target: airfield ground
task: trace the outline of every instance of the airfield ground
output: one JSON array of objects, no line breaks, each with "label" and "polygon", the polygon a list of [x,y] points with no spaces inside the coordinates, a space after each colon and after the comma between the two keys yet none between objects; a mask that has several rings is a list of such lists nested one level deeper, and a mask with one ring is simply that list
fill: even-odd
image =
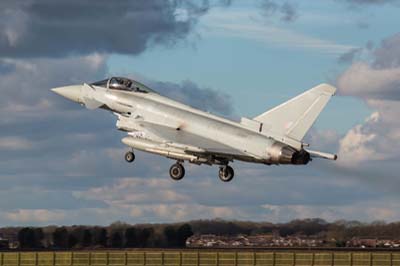
[{"label": "airfield ground", "polygon": [[25,252],[15,252],[13,251],[0,253],[0,266],[87,266],[91,265],[102,266],[122,266],[126,265],[135,266],[210,266],[293,266],[363,266],[400,266],[400,251],[349,251],[345,250],[339,251],[307,250],[282,250],[278,251],[262,250],[192,250],[115,250],[87,251]]}]

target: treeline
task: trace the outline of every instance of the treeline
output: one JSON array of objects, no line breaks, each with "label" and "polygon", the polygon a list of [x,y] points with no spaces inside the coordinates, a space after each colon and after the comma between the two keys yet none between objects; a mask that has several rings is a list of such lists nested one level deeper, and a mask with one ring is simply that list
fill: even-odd
[{"label": "treeline", "polygon": [[273,233],[282,237],[299,234],[304,235],[316,235],[328,231],[333,223],[331,224],[321,219],[310,219],[296,220],[286,223],[278,223],[262,222],[240,221],[228,221],[217,219],[213,220],[201,220],[189,222],[196,234],[204,234],[227,235],[233,236],[240,234],[247,235],[268,234]]},{"label": "treeline", "polygon": [[184,247],[187,239],[194,234],[231,235],[248,235],[271,234],[282,237],[295,236],[310,236],[325,240],[333,245],[342,246],[349,240],[353,238],[400,239],[400,222],[392,223],[379,222],[365,223],[354,221],[338,221],[329,223],[321,219],[312,219],[296,220],[286,223],[253,222],[245,221],[229,221],[218,219],[212,220],[199,220],[176,224],[162,224],[132,225],[118,222],[106,227],[90,226],[83,226],[55,227],[57,226],[14,228],[0,228],[0,236],[14,236],[21,248],[53,248],[57,249],[72,248],[121,248]]},{"label": "treeline", "polygon": [[352,221],[340,220],[333,222],[328,222],[322,219],[316,218],[312,219],[293,220],[287,223],[276,223],[262,222],[240,221],[210,220],[202,220],[189,222],[195,234],[237,235],[240,234],[248,235],[267,234],[273,233],[283,237],[296,235],[311,236],[324,236],[345,239],[349,239],[353,237],[374,238],[400,239],[400,222],[387,223],[383,221],[377,221],[369,223],[364,223],[357,221]]},{"label": "treeline", "polygon": [[179,248],[184,247],[186,243],[186,239],[193,235],[191,226],[188,224],[162,226],[133,226],[120,223],[116,223],[106,227],[90,227],[86,226],[58,227],[48,227],[40,228],[26,227],[18,229],[17,238],[19,244],[19,248],[26,249],[39,249],[43,248],[64,249],[97,248],[135,248],[168,247],[174,247]]}]

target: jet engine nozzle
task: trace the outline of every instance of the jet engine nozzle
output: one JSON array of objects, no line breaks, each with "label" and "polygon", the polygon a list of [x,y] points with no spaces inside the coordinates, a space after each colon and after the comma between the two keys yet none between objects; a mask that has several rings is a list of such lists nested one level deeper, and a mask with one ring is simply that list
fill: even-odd
[{"label": "jet engine nozzle", "polygon": [[299,151],[297,151],[295,152],[292,157],[292,164],[299,165],[304,165],[308,164],[308,163],[311,159],[311,157],[309,153],[303,149]]},{"label": "jet engine nozzle", "polygon": [[268,151],[268,153],[270,156],[269,163],[276,164],[293,164],[297,165],[306,164],[310,161],[310,154],[306,151],[303,149],[299,151],[285,144],[280,142],[275,142]]}]

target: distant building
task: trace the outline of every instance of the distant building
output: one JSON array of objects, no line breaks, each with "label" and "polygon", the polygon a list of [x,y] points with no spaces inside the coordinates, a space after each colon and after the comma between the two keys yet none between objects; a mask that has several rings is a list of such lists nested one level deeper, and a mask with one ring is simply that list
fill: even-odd
[{"label": "distant building", "polygon": [[248,236],[244,235],[232,236],[203,235],[195,235],[189,238],[186,243],[188,247],[296,247],[294,246],[303,247],[313,247],[322,246],[326,243],[323,238],[312,237],[308,236],[295,236],[281,237],[274,234],[265,234],[261,235],[254,235]]}]

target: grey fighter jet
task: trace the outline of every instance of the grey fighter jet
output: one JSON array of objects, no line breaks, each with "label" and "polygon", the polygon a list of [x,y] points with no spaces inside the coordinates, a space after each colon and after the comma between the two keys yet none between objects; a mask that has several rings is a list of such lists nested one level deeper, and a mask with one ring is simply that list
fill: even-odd
[{"label": "grey fighter jet", "polygon": [[184,161],[196,164],[219,165],[219,178],[225,182],[231,181],[234,176],[234,171],[229,164],[235,160],[269,165],[276,164],[306,165],[315,157],[333,160],[337,159],[336,155],[322,152],[309,150],[308,145],[302,141],[305,135],[337,89],[327,84],[321,84],[274,108],[253,118],[243,118],[238,122],[217,116],[194,108],[161,95],[139,82],[131,79],[120,77],[114,77],[94,83],[54,88],[52,91],[89,109],[101,108],[113,112],[117,117],[116,127],[128,134],[121,141],[132,149],[125,154],[125,160],[132,163],[135,159],[134,149],[161,155],[176,161],[171,167],[169,172],[172,179],[179,180],[185,176]]}]

